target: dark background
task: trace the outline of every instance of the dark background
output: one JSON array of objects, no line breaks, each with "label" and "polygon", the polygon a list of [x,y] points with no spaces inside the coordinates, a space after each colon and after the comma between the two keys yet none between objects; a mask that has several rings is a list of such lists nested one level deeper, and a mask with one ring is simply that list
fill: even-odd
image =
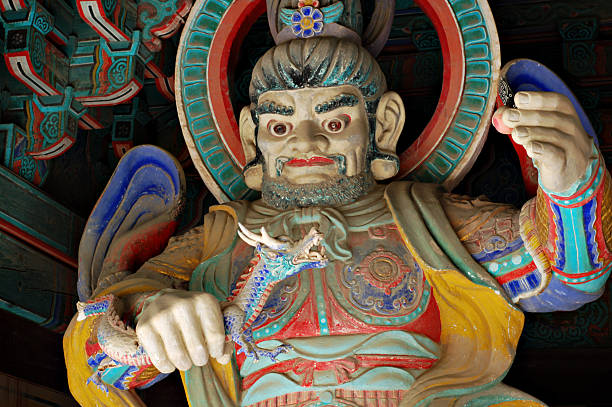
[{"label": "dark background", "polygon": [[[490,4],[497,24],[501,45],[502,65],[515,58],[532,58],[547,65],[569,84],[587,112],[599,136],[600,147],[608,164],[612,163],[612,0],[563,1],[523,0],[491,0]],[[612,406],[610,390],[612,378],[612,328],[610,287],[602,298],[576,311],[528,315],[515,362],[504,382],[539,398],[552,406]],[[407,122],[399,150],[405,148],[427,123],[437,105],[442,79],[442,58],[431,21],[409,0],[398,0],[392,33],[386,48],[378,58],[387,75],[390,89],[398,91],[406,104]],[[5,311],[0,311],[2,330],[0,337],[0,372],[68,394],[60,334],[41,327]],[[76,146],[55,161],[44,191],[85,219],[116,164],[116,160],[109,151],[109,133],[101,131],[80,133]],[[161,145],[173,152],[183,163],[188,176],[190,205],[183,220],[183,230],[198,223],[206,209],[214,200],[206,191],[187,157],[173,104],[153,103],[159,99],[144,91],[137,96],[144,112],[150,114],[150,120],[136,120],[135,143],[151,143]],[[528,199],[523,188],[517,158],[507,137],[491,131],[479,159],[456,191],[474,196],[486,195],[494,201],[511,203],[519,207]],[[236,70],[232,74],[232,96],[236,109],[247,103],[248,82],[253,63],[272,45],[265,20],[259,19],[241,49]],[[140,395],[149,406],[186,405],[178,376],[174,375]],[[8,72],[0,70],[2,90],[8,90]],[[178,36],[166,41],[165,48],[174,49]],[[166,68],[171,69],[173,61],[169,59]],[[398,75],[408,70],[412,75]]]}]

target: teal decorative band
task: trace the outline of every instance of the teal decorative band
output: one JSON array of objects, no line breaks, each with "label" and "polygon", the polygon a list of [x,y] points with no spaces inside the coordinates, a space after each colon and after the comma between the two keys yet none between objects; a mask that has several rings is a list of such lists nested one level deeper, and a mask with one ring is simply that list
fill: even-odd
[{"label": "teal decorative band", "polygon": [[458,183],[470,167],[485,141],[495,98],[496,83],[499,70],[499,54],[496,29],[488,5],[480,0],[448,0],[455,14],[456,21],[462,35],[465,70],[464,89],[454,119],[434,150],[424,162],[419,165],[411,175],[411,178],[419,181],[445,184],[449,189]]},{"label": "teal decorative band", "polygon": [[[247,199],[254,193],[245,185],[242,173],[242,169],[232,150],[225,145],[227,134],[222,137],[218,124],[219,118],[215,116],[209,92],[209,58],[213,41],[227,10],[233,2],[222,0],[198,0],[193,7],[182,34],[177,56],[176,74],[177,86],[177,107],[185,139],[195,164],[209,189],[219,201]],[[222,29],[238,31],[239,27],[227,24]],[[226,109],[221,114],[234,114]],[[215,81],[221,81],[221,77],[214,77]]]}]

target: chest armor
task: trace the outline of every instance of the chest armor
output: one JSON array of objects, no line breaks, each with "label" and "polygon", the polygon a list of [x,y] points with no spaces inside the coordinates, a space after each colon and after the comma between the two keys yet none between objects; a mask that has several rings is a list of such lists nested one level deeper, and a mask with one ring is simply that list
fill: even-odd
[{"label": "chest armor", "polygon": [[[431,294],[431,289],[421,269],[405,246],[395,224],[390,224],[371,228],[365,231],[348,233],[347,242],[353,255],[350,261],[331,260],[326,269],[308,270],[278,283],[273,289],[257,319],[251,325],[256,342],[272,339],[282,340],[287,338],[376,333],[391,330],[402,330],[425,335],[438,343],[440,335],[440,321],[438,309]],[[240,241],[232,254],[233,273],[237,276],[246,268],[253,255],[253,248]]]}]

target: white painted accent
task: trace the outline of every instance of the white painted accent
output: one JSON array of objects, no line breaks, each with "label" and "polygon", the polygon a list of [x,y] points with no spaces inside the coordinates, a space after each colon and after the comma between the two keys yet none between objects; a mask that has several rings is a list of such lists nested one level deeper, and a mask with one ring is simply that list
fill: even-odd
[{"label": "white painted accent", "polygon": [[1,5],[1,9],[3,12],[8,11],[14,11],[19,10],[25,7],[22,1],[20,0],[2,0]]},{"label": "white painted accent", "polygon": [[20,79],[30,88],[35,91],[36,94],[44,96],[51,95],[59,95],[60,93],[49,84],[42,79],[39,75],[32,71],[30,62],[28,57],[24,55],[20,55],[18,56],[9,56],[9,65],[14,75]]},{"label": "white painted accent", "polygon": [[85,106],[100,106],[120,104],[130,99],[138,93],[142,87],[136,80],[132,80],[129,84],[118,90],[110,94],[100,96],[82,97],[76,98],[79,102]]},{"label": "white painted accent", "polygon": [[33,152],[29,154],[33,158],[37,160],[47,160],[55,158],[61,155],[66,151],[74,144],[74,140],[69,137],[64,137],[57,142],[44,150],[37,152]]},{"label": "white painted accent", "polygon": [[[115,25],[107,18],[99,2],[100,1],[90,0],[88,1],[79,1],[77,4],[83,16],[90,25],[101,35],[108,41],[114,42],[121,41],[128,41],[130,40],[124,33],[117,29]],[[100,24],[100,22],[104,22],[105,24]]]}]

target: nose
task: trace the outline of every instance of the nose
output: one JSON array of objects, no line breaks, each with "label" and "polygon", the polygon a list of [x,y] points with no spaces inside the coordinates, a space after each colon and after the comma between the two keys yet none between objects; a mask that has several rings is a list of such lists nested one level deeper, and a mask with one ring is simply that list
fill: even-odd
[{"label": "nose", "polygon": [[327,136],[318,130],[316,124],[311,120],[305,120],[301,122],[293,130],[288,141],[291,149],[297,153],[320,152],[326,152],[329,142]]}]

